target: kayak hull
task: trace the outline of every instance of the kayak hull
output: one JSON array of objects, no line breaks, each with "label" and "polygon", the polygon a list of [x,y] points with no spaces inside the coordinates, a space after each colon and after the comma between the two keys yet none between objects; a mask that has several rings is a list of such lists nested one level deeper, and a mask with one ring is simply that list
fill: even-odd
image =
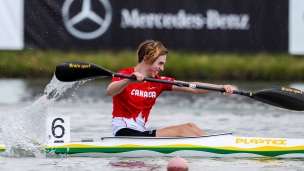
[{"label": "kayak hull", "polygon": [[[44,149],[47,154],[75,156],[82,157],[108,157],[112,156],[129,157],[150,157],[167,156],[216,157],[265,157],[288,158],[304,158],[304,139],[265,138],[257,137],[236,137],[229,133],[220,134],[197,137],[184,137],[176,138],[169,137],[165,138],[131,137],[107,137],[101,138],[101,141],[91,142],[49,143]],[[0,150],[4,151],[5,147],[0,145]]]}]

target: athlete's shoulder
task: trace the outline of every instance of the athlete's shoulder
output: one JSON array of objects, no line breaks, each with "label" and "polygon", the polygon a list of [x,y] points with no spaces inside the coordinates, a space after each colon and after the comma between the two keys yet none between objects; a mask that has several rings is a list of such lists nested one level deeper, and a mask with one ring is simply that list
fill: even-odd
[{"label": "athlete's shoulder", "polygon": [[[134,67],[130,67],[132,68],[126,68],[122,69],[116,73],[127,75],[131,75],[134,71]],[[123,80],[124,78],[117,77],[113,77],[112,80],[112,82],[117,81]]]},{"label": "athlete's shoulder", "polygon": [[133,73],[134,71],[134,67],[129,67],[131,68],[124,68],[117,72],[117,73],[124,74],[128,74],[129,75]]}]

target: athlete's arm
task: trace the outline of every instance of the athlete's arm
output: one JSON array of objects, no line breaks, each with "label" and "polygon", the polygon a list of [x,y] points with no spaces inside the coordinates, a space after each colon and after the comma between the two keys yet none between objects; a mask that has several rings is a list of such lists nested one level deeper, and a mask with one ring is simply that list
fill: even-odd
[{"label": "athlete's arm", "polygon": [[127,86],[132,83],[139,83],[143,81],[144,77],[143,75],[137,72],[132,73],[136,78],[136,80],[129,79],[125,79],[118,81],[117,81],[110,83],[108,87],[106,93],[107,91],[107,95],[112,96],[114,96],[118,94],[123,91],[126,87]]},{"label": "athlete's arm", "polygon": [[123,91],[125,87],[131,83],[132,81],[128,79],[122,79],[124,80],[117,81],[110,83],[106,91],[107,95],[112,96],[114,96],[118,94]]},{"label": "athlete's arm", "polygon": [[[214,91],[208,90],[200,89],[185,87],[181,87],[173,85],[172,87],[172,91],[180,92],[184,92],[196,94],[203,94],[212,92]],[[227,91],[225,92],[230,94],[233,93],[233,89],[232,86],[228,85],[219,85],[206,83],[196,82],[191,82],[188,84],[194,84],[204,86],[219,88],[223,88]],[[182,82],[187,83],[187,82],[175,80],[177,82]]]}]

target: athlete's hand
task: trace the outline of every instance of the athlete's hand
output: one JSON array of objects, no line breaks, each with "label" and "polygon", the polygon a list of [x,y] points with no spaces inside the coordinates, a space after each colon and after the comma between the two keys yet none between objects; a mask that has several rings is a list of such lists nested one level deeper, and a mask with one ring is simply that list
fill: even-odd
[{"label": "athlete's hand", "polygon": [[223,85],[223,87],[225,90],[226,91],[221,94],[225,95],[228,94],[232,94],[233,93],[233,89],[235,89],[230,85]]},{"label": "athlete's hand", "polygon": [[136,81],[138,82],[142,82],[145,83],[144,78],[145,78],[144,75],[140,74],[142,73],[137,72],[133,72],[131,75],[136,77]]}]

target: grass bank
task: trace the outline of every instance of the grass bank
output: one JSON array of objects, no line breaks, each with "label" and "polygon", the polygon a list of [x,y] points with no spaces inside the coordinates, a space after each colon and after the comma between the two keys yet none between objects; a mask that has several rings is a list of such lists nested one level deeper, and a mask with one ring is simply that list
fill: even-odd
[{"label": "grass bank", "polygon": [[[304,56],[294,56],[284,53],[271,54],[269,53],[208,53],[188,52],[170,51],[167,58],[167,63],[165,66],[165,71],[160,75],[166,75],[174,77],[178,79],[200,79],[251,80],[263,80],[300,81],[304,81]],[[136,56],[134,51],[85,51],[37,50],[25,50],[21,51],[0,51],[0,78],[41,78],[52,77],[56,65],[62,62],[73,61],[84,61],[94,63],[113,71],[117,71],[122,68],[136,65],[137,61]]]}]

